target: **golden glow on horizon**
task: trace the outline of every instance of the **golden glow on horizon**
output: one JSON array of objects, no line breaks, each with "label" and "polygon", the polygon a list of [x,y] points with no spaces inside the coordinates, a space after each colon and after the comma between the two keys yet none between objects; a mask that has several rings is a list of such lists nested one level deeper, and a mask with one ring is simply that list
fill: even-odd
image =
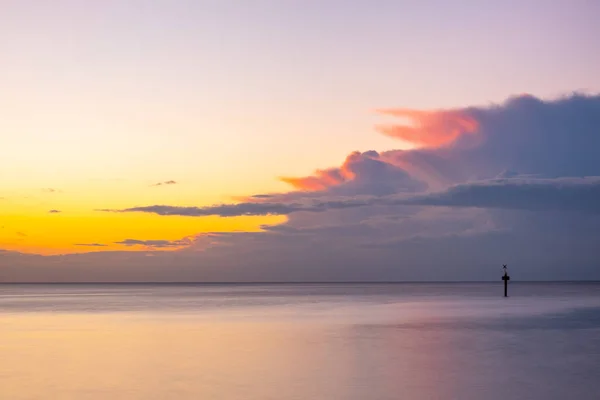
[{"label": "golden glow on horizon", "polygon": [[[241,217],[223,218],[214,216],[204,217],[193,217],[163,216],[139,213],[103,213],[99,212],[75,215],[64,211],[58,214],[43,213],[0,215],[2,221],[0,229],[0,249],[48,255],[55,254],[121,250],[134,251],[146,251],[150,248],[143,246],[127,246],[115,243],[126,239],[149,240],[166,240],[173,241],[207,232],[259,231],[262,224],[275,224],[283,222],[286,218],[281,216],[265,217]],[[107,246],[81,246],[76,244],[94,244],[102,244]],[[173,248],[159,248],[154,250],[173,250]]]},{"label": "golden glow on horizon", "polygon": [[[283,223],[287,218],[282,216],[256,217],[247,216],[222,218],[217,216],[198,217],[164,216],[146,213],[115,213],[94,211],[100,209],[120,209],[132,207],[159,204],[186,206],[201,206],[233,202],[230,198],[215,191],[201,191],[202,186],[182,180],[173,185],[155,187],[151,182],[120,180],[90,180],[69,182],[63,185],[49,185],[35,189],[7,190],[0,193],[0,250],[6,250],[47,255],[104,251],[122,251],[175,250],[175,247],[151,248],[141,245],[129,246],[115,243],[126,239],[174,241],[208,232],[259,231],[261,225]],[[83,246],[77,244],[98,244],[102,245]],[[156,182],[170,180],[157,178]],[[51,210],[61,211],[52,214]]]}]

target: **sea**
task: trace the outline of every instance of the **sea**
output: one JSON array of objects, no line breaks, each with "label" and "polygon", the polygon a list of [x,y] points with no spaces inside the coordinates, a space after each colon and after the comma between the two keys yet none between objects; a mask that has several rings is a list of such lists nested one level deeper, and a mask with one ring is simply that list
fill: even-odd
[{"label": "sea", "polygon": [[171,399],[246,400],[376,400],[391,399],[514,400],[600,400],[600,283],[538,283],[510,282],[508,299],[503,297],[502,281],[490,283],[156,284],[0,284],[0,400],[50,399],[57,400],[158,400]]}]

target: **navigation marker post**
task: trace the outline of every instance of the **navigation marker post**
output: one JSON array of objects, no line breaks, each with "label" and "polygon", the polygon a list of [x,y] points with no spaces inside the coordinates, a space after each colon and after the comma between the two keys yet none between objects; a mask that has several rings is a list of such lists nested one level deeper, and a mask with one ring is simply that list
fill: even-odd
[{"label": "navigation marker post", "polygon": [[510,277],[507,272],[507,265],[503,265],[504,274],[502,278],[502,279],[504,282],[504,297],[508,297],[507,293],[508,287],[508,282],[510,279]]}]

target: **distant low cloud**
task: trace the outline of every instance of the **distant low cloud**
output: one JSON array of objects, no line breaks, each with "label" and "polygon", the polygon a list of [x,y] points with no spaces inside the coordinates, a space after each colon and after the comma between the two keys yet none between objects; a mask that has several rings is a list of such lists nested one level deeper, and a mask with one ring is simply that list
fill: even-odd
[{"label": "distant low cloud", "polygon": [[26,233],[22,232],[16,232],[16,235],[22,237],[27,237],[28,235]]},{"label": "distant low cloud", "polygon": [[231,199],[235,201],[242,202],[264,202],[269,201],[273,199],[277,199],[279,195],[271,194],[253,194],[255,195],[245,196],[232,196]]},{"label": "distant low cloud", "polygon": [[254,216],[287,215],[298,212],[321,212],[333,209],[339,209],[354,208],[366,205],[372,204],[372,199],[364,198],[344,198],[337,200],[320,200],[303,203],[248,202],[235,204],[225,204],[203,207],[186,207],[162,205],[158,205],[128,208],[126,209],[101,209],[97,211],[110,212],[139,212],[152,213],[165,216],[188,216],[192,217],[213,216],[229,217],[242,216]]},{"label": "distant low cloud", "polygon": [[156,186],[173,185],[179,183],[173,180],[167,180],[169,181],[160,182],[156,183],[150,186]]},{"label": "distant low cloud", "polygon": [[76,243],[75,246],[93,247],[106,247],[107,245],[108,244],[96,243]]},{"label": "distant low cloud", "polygon": [[209,216],[231,217],[242,216],[288,215],[301,212],[321,212],[372,206],[406,206],[410,205],[429,206],[491,208],[530,210],[554,210],[592,212],[600,212],[600,177],[580,178],[532,179],[520,178],[498,179],[455,185],[443,191],[420,194],[357,197],[345,197],[334,200],[313,200],[305,203],[263,202],[249,202],[234,204],[225,204],[203,207],[184,207],[161,205],[138,207],[119,210],[100,210],[112,212],[139,212],[152,213],[165,216],[172,215],[196,217]]},{"label": "distant low cloud", "polygon": [[188,238],[182,238],[184,239],[169,241],[171,240],[148,240],[128,239],[122,240],[124,241],[115,242],[115,244],[119,244],[127,246],[141,246],[153,248],[163,248],[188,246],[192,243],[192,239]]},{"label": "distant low cloud", "polygon": [[46,188],[42,189],[43,192],[48,193],[59,193],[60,191],[60,190],[53,188]]},{"label": "distant low cloud", "polygon": [[48,211],[50,212],[48,213],[59,213],[63,212],[61,210],[53,209]]}]

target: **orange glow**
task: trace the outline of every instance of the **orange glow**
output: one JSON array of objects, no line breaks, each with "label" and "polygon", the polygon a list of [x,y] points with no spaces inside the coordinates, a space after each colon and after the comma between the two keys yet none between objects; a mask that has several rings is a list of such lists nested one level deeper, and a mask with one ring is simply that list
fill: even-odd
[{"label": "orange glow", "polygon": [[[40,213],[1,215],[2,225],[0,232],[0,249],[47,255],[58,254],[122,250],[135,251],[162,250],[167,251],[185,247],[185,239],[207,232],[254,231],[259,231],[261,225],[282,223],[287,219],[283,216],[222,218],[214,216],[200,218],[174,217],[165,217],[147,214],[105,213],[100,212],[75,215],[70,215],[66,212],[61,215],[44,214]],[[141,245],[126,245],[116,243],[127,239],[180,241],[181,246],[156,247]]]},{"label": "orange glow", "polygon": [[381,114],[389,115],[402,118],[408,120],[409,124],[380,125],[376,127],[377,130],[387,136],[398,138],[416,145],[428,147],[441,147],[452,143],[465,134],[472,134],[476,133],[479,126],[478,122],[472,117],[464,112],[453,110],[428,111],[408,109],[384,109],[377,111]]}]

